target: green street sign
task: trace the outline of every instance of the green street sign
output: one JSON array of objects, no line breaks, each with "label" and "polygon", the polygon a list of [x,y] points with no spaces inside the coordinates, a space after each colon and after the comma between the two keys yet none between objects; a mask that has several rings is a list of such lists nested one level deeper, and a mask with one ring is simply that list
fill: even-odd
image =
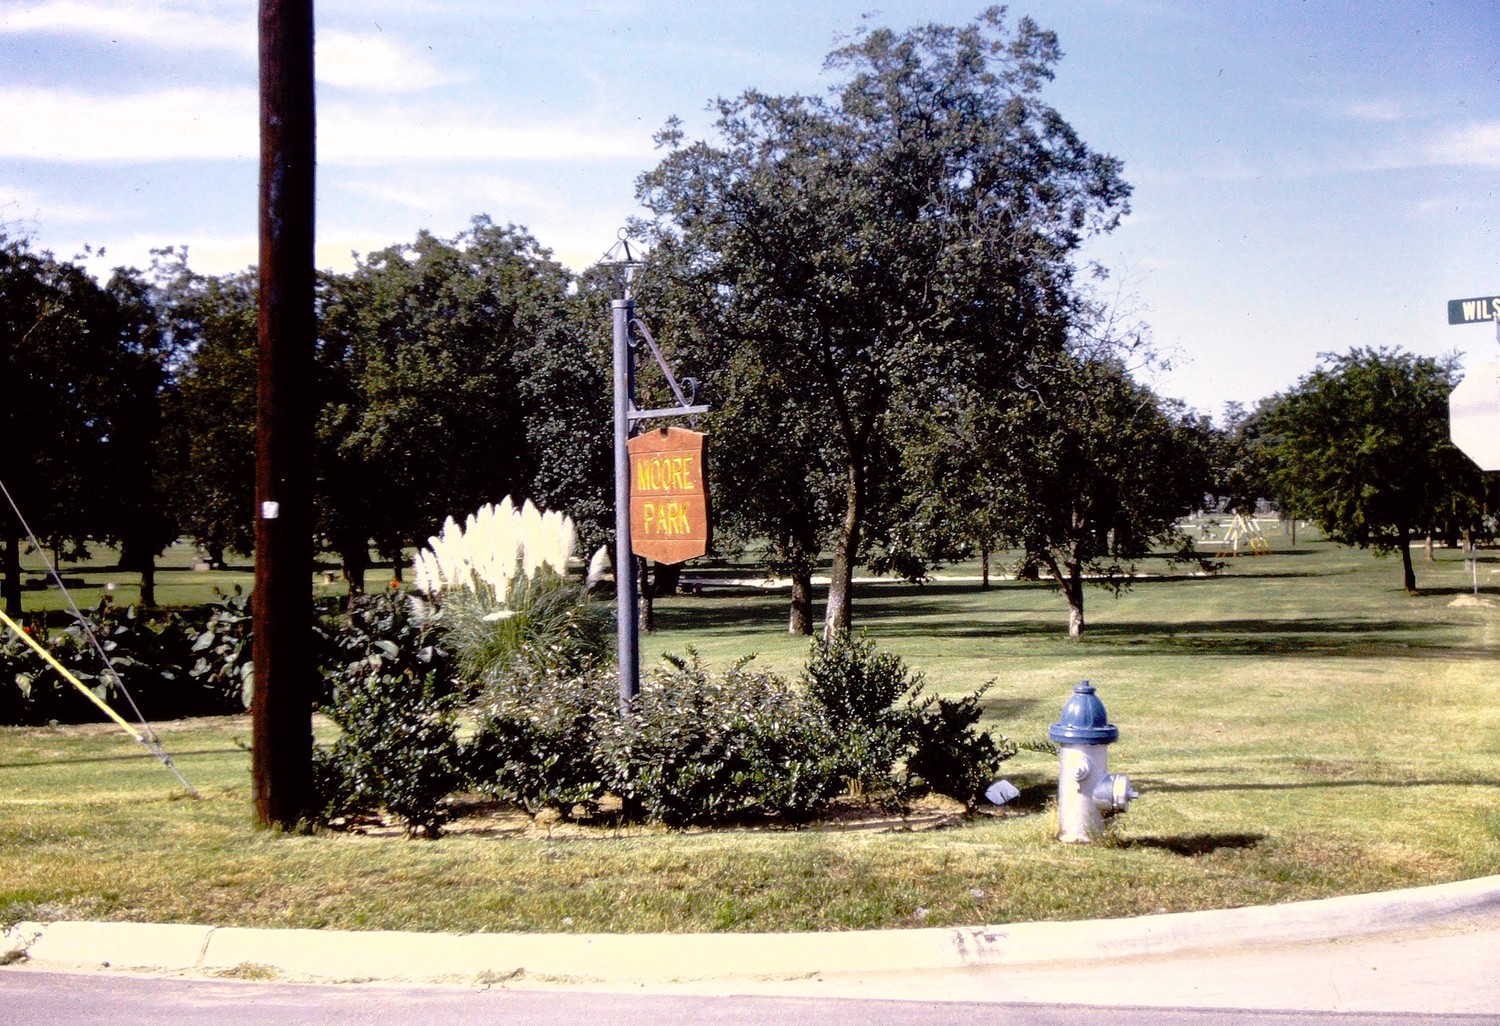
[{"label": "green street sign", "polygon": [[1484,322],[1500,319],[1500,295],[1467,299],[1448,300],[1448,323],[1452,325]]}]

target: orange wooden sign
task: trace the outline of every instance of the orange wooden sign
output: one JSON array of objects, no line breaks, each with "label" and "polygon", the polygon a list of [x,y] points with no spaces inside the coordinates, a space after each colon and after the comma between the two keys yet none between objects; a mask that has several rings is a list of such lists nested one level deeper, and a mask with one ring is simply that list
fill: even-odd
[{"label": "orange wooden sign", "polygon": [[670,564],[705,555],[711,535],[709,500],[704,472],[705,434],[674,426],[641,433],[627,441],[630,466],[630,513],[632,553],[661,563]]}]

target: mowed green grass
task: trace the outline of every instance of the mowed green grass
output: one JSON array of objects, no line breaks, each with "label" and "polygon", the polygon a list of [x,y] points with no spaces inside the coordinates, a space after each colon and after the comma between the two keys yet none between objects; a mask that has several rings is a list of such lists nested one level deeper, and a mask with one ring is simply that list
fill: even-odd
[{"label": "mowed green grass", "polygon": [[[56,587],[48,567],[53,565],[52,553],[24,552],[21,559],[24,586],[22,605],[26,617],[68,610],[69,599],[85,612],[94,608],[105,599],[122,608],[140,603],[140,574],[120,569],[116,550],[91,544],[88,559],[64,562],[54,567],[68,589],[66,595]],[[254,567],[251,558],[230,554],[222,569],[207,570],[202,552],[189,542],[179,541],[163,552],[156,562],[155,584],[157,605],[166,608],[198,606],[213,601],[218,594],[250,593],[254,584]],[[338,574],[335,562],[324,559],[310,578],[315,596],[346,594],[347,589]],[[389,568],[371,568],[366,580],[367,588],[385,587]],[[57,623],[67,622],[54,616]]]},{"label": "mowed green grass", "polygon": [[[858,587],[855,620],[882,649],[900,653],[937,693],[960,694],[989,682],[986,725],[1018,739],[1041,738],[1078,680],[1094,682],[1122,736],[1110,750],[1111,770],[1128,773],[1142,794],[1101,845],[1068,847],[1052,841],[1054,759],[1024,751],[1001,769],[1024,793],[1015,806],[942,830],[828,828],[677,833],[651,829],[585,833],[510,822],[429,842],[356,835],[277,836],[251,827],[246,719],[157,725],[164,741],[203,798],[186,798],[174,778],[122,733],[92,727],[0,730],[0,917],[108,919],[361,929],[587,931],[847,929],[1087,918],[1275,902],[1412,886],[1500,872],[1500,558],[1481,552],[1478,600],[1461,553],[1440,549],[1430,564],[1416,551],[1419,596],[1402,592],[1398,560],[1272,533],[1273,555],[1239,558],[1210,578],[1151,559],[1140,568],[1146,576],[1120,598],[1090,591],[1086,637],[1069,641],[1063,599],[1045,584],[1002,581],[983,591],[964,565],[921,587],[882,582]],[[754,653],[758,664],[795,674],[809,642],[786,636],[786,593],[721,585],[656,604],[661,630],[642,639],[643,662],[692,647],[716,665]]]}]

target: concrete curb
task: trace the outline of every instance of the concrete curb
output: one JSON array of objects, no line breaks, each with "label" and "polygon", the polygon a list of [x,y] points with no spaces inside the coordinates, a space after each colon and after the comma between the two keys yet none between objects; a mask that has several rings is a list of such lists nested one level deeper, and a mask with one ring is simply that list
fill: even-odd
[{"label": "concrete curb", "polygon": [[0,949],[39,967],[107,968],[325,981],[496,982],[508,980],[611,985],[746,979],[796,979],[816,974],[902,972],[990,966],[1033,966],[1338,939],[1435,927],[1500,916],[1500,876],[1428,887],[1287,904],[1094,921],[835,933],[595,935],[543,934],[447,934],[219,928],[209,926],[79,922],[23,923],[7,931]]}]

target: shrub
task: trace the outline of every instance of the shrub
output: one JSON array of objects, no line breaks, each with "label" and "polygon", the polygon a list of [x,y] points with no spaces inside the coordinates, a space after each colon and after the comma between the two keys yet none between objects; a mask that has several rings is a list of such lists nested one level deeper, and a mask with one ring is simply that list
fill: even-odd
[{"label": "shrub", "polygon": [[1016,752],[1016,745],[1002,737],[998,740],[976,727],[982,714],[981,700],[989,685],[960,700],[923,695],[926,680],[893,654],[878,652],[870,639],[840,631],[831,638],[814,641],[802,678],[809,696],[821,706],[838,731],[851,783],[861,790],[887,791],[899,802],[908,801],[917,783],[972,806],[992,781],[998,765]]},{"label": "shrub", "polygon": [[838,793],[843,783],[835,731],[816,705],[782,677],[749,670],[745,659],[721,674],[712,674],[692,651],[687,659],[668,657],[668,666],[647,677],[626,718],[604,722],[599,738],[602,753],[614,775],[612,789],[649,819],[677,827],[752,812],[779,815],[794,821],[804,819]]},{"label": "shrub", "polygon": [[477,691],[493,686],[506,688],[506,677],[516,671],[517,664],[584,675],[611,652],[613,614],[606,606],[592,602],[583,583],[543,567],[530,578],[516,577],[504,602],[498,604],[487,594],[458,590],[446,593],[433,622],[441,625],[457,660],[460,673]]},{"label": "shrub", "polygon": [[409,836],[437,837],[448,817],[446,800],[462,779],[458,768],[457,709],[450,658],[434,637],[421,626],[404,597],[390,593],[362,598],[348,614],[344,631],[337,636],[336,648],[343,658],[326,669],[333,697],[323,711],[341,727],[341,735],[331,746],[314,752],[314,775],[318,806],[313,819],[321,825],[347,825],[353,817],[383,808],[402,822]]},{"label": "shrub", "polygon": [[[5,716],[4,724],[31,724],[96,722],[105,718],[102,712],[22,640],[8,633],[0,650],[0,662],[5,672],[4,699],[0,704]],[[53,633],[42,643],[51,656],[103,700],[110,701],[112,688],[108,682],[95,680],[93,671],[99,667],[97,653],[82,647],[80,634],[75,631]],[[28,635],[37,636],[37,630],[27,626]]]},{"label": "shrub", "polygon": [[897,655],[877,652],[872,640],[840,631],[831,638],[814,641],[801,677],[809,697],[823,708],[839,735],[842,752],[841,758],[851,790],[866,795],[890,794],[900,803],[907,799],[905,779],[898,771],[912,742],[910,710],[896,703],[921,690],[922,676],[911,672]]},{"label": "shrub", "polygon": [[460,760],[473,787],[512,803],[533,814],[551,807],[568,816],[575,805],[593,808],[606,789],[609,776],[597,755],[597,734],[600,724],[618,716],[614,678],[598,670],[576,672],[558,665],[546,666],[521,661],[513,665],[512,672],[492,681],[474,708],[476,723],[472,739],[464,745]]},{"label": "shrub", "polygon": [[[253,621],[249,597],[236,585],[231,593],[219,593],[216,600],[204,607],[205,619],[195,632],[190,649],[193,657],[185,672],[209,698],[217,711],[241,711],[250,707],[253,695],[253,664],[252,649]],[[192,620],[183,620],[185,627],[191,631],[195,625]]]},{"label": "shrub", "polygon": [[[48,635],[44,645],[51,656],[86,687],[129,719],[136,711],[147,720],[238,712],[247,707],[252,667],[250,649],[250,619],[245,600],[237,594],[196,610],[147,616],[134,606],[119,608],[106,599],[82,617],[88,628],[77,621]],[[0,723],[96,722],[105,715],[22,641],[7,633],[0,646]],[[92,633],[109,664],[106,668],[88,636]]]},{"label": "shrub", "polygon": [[988,732],[976,729],[982,713],[981,700],[991,685],[987,684],[971,694],[958,699],[912,694],[909,705],[911,748],[905,764],[908,774],[917,778],[933,791],[954,798],[972,809],[995,779],[1000,763],[1016,754],[1019,746],[1002,735],[998,739]]},{"label": "shrub", "polygon": [[566,576],[576,536],[571,519],[554,512],[543,513],[528,501],[517,510],[508,496],[499,506],[484,505],[461,526],[450,517],[414,560],[415,589],[430,601],[425,613],[446,628],[463,674],[477,689],[503,680],[517,660],[536,666],[583,672],[609,651],[611,615],[607,609],[591,604],[585,584]]}]

